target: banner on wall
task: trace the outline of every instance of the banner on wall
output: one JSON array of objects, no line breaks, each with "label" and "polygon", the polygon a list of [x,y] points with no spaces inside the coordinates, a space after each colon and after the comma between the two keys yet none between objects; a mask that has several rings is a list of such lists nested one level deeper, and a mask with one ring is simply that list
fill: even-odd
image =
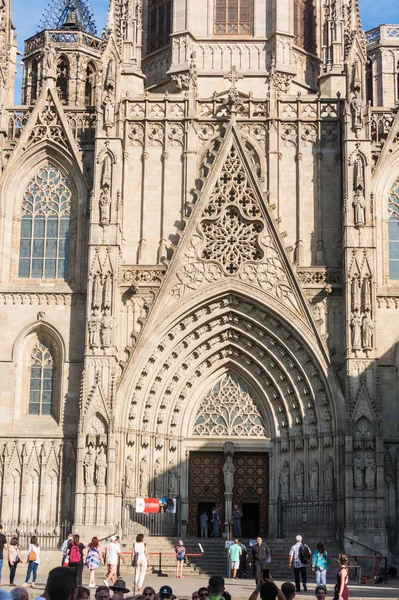
[{"label": "banner on wall", "polygon": [[136,513],[176,513],[176,499],[156,498],[136,498]]}]

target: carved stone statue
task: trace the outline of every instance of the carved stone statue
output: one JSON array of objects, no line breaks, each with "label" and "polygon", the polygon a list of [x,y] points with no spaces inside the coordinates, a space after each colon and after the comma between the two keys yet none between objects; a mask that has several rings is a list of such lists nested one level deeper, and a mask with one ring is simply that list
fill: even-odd
[{"label": "carved stone statue", "polygon": [[154,472],[154,487],[155,497],[161,497],[163,493],[163,470],[161,462],[159,458],[155,461]]},{"label": "carved stone statue", "polygon": [[146,496],[148,492],[149,476],[149,468],[147,460],[145,456],[141,459],[140,464],[140,493],[144,496]]},{"label": "carved stone statue", "polygon": [[281,496],[289,497],[290,487],[290,467],[288,461],[285,461],[282,467],[280,474],[280,490]]},{"label": "carved stone statue", "polygon": [[113,322],[112,318],[109,313],[109,310],[107,310],[104,315],[101,322],[101,335],[102,347],[106,348],[110,347],[112,343],[112,326]]},{"label": "carved stone statue", "polygon": [[366,200],[361,189],[358,189],[355,193],[353,202],[354,212],[354,222],[356,227],[361,227],[365,225],[366,201]]},{"label": "carved stone statue", "polygon": [[354,129],[358,129],[362,127],[363,123],[363,102],[358,89],[355,89],[354,94],[352,98],[351,105],[351,109],[353,117],[353,123]]},{"label": "carved stone statue", "polygon": [[92,307],[93,311],[97,309],[99,310],[101,308],[102,298],[102,287],[99,275],[96,275],[93,280],[92,301]]},{"label": "carved stone statue", "polygon": [[351,320],[351,326],[352,334],[351,338],[352,344],[352,350],[361,350],[361,316],[356,313],[354,313]]},{"label": "carved stone statue", "polygon": [[371,284],[372,286],[371,278],[370,276],[366,276],[363,281],[362,290],[363,302],[364,310],[365,312],[370,311],[371,307]]},{"label": "carved stone statue", "polygon": [[108,225],[110,220],[110,205],[111,203],[110,190],[108,186],[104,186],[101,192],[99,203],[100,215],[100,221],[101,225]]},{"label": "carved stone statue", "polygon": [[100,346],[100,340],[101,320],[98,313],[97,308],[93,313],[88,323],[89,339],[89,344],[92,348]]},{"label": "carved stone statue", "polygon": [[353,311],[358,310],[360,310],[361,306],[361,291],[359,279],[358,277],[354,277],[352,281],[352,309]]},{"label": "carved stone statue", "polygon": [[168,484],[168,494],[170,498],[172,498],[178,494],[178,479],[177,468],[173,461],[170,461],[169,465]]},{"label": "carved stone statue", "polygon": [[95,467],[96,475],[96,482],[98,486],[104,486],[106,482],[107,462],[107,458],[103,447],[101,446],[98,452],[96,459]]},{"label": "carved stone statue", "polygon": [[365,485],[368,490],[375,490],[376,467],[376,463],[375,459],[371,453],[368,453],[365,458],[364,462],[365,472]]},{"label": "carved stone statue", "polygon": [[55,70],[55,66],[56,52],[53,46],[49,44],[45,45],[45,50],[44,54],[46,59],[46,77],[51,78],[55,78],[56,74]]},{"label": "carved stone statue", "polygon": [[362,329],[362,347],[365,349],[372,349],[372,340],[374,325],[373,321],[369,312],[368,312],[363,316]]},{"label": "carved stone statue", "polygon": [[300,495],[303,495],[304,489],[304,466],[302,462],[303,461],[298,460],[296,464],[295,471],[295,479],[296,493]]},{"label": "carved stone statue", "polygon": [[319,465],[316,459],[313,459],[311,464],[310,475],[310,490],[312,494],[317,494],[319,490]]},{"label": "carved stone statue", "polygon": [[90,446],[86,454],[83,462],[84,472],[85,485],[89,486],[90,485],[94,485],[94,481],[95,459],[95,455],[94,450],[92,446]]},{"label": "carved stone statue", "polygon": [[325,460],[324,471],[324,488],[325,492],[330,493],[333,491],[334,481],[334,464],[332,459],[329,455]]},{"label": "carved stone statue", "polygon": [[232,459],[231,455],[228,455],[224,464],[223,468],[224,482],[225,490],[225,494],[230,495],[233,493],[235,468]]},{"label": "carved stone statue", "polygon": [[115,102],[114,97],[112,92],[109,88],[105,95],[103,103],[104,125],[107,135],[109,135],[110,129],[113,127],[115,118]]},{"label": "carved stone statue", "polygon": [[363,481],[363,474],[365,466],[364,465],[364,461],[363,457],[361,453],[357,453],[354,459],[353,467],[354,477],[354,483],[355,489],[360,490],[364,488]]},{"label": "carved stone statue", "polygon": [[126,460],[125,475],[125,481],[126,489],[130,490],[133,489],[134,481],[134,460],[132,456],[133,455],[129,455]]}]

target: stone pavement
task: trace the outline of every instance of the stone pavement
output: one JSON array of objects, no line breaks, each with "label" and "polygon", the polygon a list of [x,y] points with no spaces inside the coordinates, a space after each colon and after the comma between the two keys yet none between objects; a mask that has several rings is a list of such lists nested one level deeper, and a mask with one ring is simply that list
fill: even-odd
[{"label": "stone pavement", "polygon": [[[190,599],[193,591],[207,584],[208,576],[196,576],[179,579],[172,577],[161,577],[151,574],[146,577],[145,585],[151,585],[157,592],[161,586],[166,584],[172,587],[174,594],[180,599]],[[386,584],[381,584],[377,586],[373,584],[363,585],[350,585],[350,600],[375,599],[399,599],[399,580],[391,580]],[[233,600],[247,600],[254,589],[254,583],[251,579],[234,581],[226,578],[226,588],[231,594]],[[34,600],[43,590],[48,572],[39,570],[36,591],[29,588],[31,600]],[[304,600],[314,600],[315,582],[310,578],[307,593],[302,592],[296,596]],[[23,585],[26,569],[25,565],[19,565],[16,580],[17,585]],[[8,569],[6,564],[3,568],[3,579],[4,589],[9,591],[11,589],[8,585]],[[333,581],[327,584],[328,592],[328,597],[333,598]],[[127,588],[132,586],[133,573],[126,578]],[[102,584],[103,571],[100,572],[101,578],[97,577],[96,581],[98,585]],[[84,571],[83,585],[88,585],[88,578]],[[283,582],[276,578],[276,584],[280,586]],[[125,595],[129,597],[133,593]]]}]

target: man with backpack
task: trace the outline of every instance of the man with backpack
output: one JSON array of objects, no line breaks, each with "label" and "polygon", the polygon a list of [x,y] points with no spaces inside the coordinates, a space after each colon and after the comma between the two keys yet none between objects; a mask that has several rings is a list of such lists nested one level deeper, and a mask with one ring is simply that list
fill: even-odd
[{"label": "man with backpack", "polygon": [[296,543],[292,547],[289,554],[289,567],[294,567],[294,572],[296,591],[301,592],[300,583],[300,577],[302,580],[304,591],[307,591],[307,571],[306,566],[309,562],[311,558],[311,552],[308,546],[302,543],[302,535],[296,535]]}]

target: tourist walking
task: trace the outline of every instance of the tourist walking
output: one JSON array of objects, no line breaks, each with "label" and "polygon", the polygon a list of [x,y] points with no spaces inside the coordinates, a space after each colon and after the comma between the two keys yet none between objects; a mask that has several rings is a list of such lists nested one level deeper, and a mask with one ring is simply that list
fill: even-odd
[{"label": "tourist walking", "polygon": [[229,547],[229,556],[231,575],[232,579],[237,580],[237,572],[239,568],[240,561],[240,557],[242,553],[241,547],[238,539],[235,539],[233,544]]},{"label": "tourist walking", "polygon": [[238,575],[238,579],[242,579],[246,577],[247,569],[247,556],[248,554],[246,546],[240,540],[240,545],[241,551],[239,568]]},{"label": "tourist walking", "polygon": [[344,554],[340,554],[339,557],[340,568],[337,574],[336,584],[334,588],[334,600],[348,600],[349,596],[349,591],[347,586],[348,580],[348,567],[347,569],[348,561],[348,557]]},{"label": "tourist walking", "polygon": [[178,544],[175,549],[176,557],[176,578],[183,578],[183,566],[185,558],[185,555],[186,551],[182,540],[179,540]]},{"label": "tourist walking", "polygon": [[201,538],[207,538],[208,536],[208,515],[206,510],[204,510],[202,514],[200,516],[200,528]]},{"label": "tourist walking", "polygon": [[31,575],[32,575],[32,582],[31,587],[35,588],[35,584],[37,577],[37,573],[40,562],[40,547],[36,536],[32,536],[27,551],[28,552],[27,559],[28,565],[24,587],[28,587]]},{"label": "tourist walking", "polygon": [[145,578],[147,567],[150,567],[149,557],[146,545],[144,542],[144,534],[138,534],[132,548],[132,564],[135,568],[135,574],[134,578],[135,588],[135,593],[142,593],[144,580]]},{"label": "tourist walking", "polygon": [[82,579],[84,563],[84,558],[83,553],[85,548],[84,544],[80,542],[80,536],[77,534],[73,535],[73,539],[69,541],[67,546],[68,564],[69,568],[75,571],[77,579],[78,586],[82,586]]},{"label": "tourist walking", "polygon": [[316,581],[316,586],[322,585],[326,586],[326,578],[328,566],[329,562],[327,552],[325,551],[323,541],[318,541],[316,548],[312,554],[312,569],[315,573]]},{"label": "tourist walking", "polygon": [[110,541],[106,547],[105,551],[107,570],[107,576],[103,583],[109,588],[109,582],[114,583],[116,579],[117,575],[118,558],[122,560],[123,564],[125,564],[125,561],[119,545],[115,542],[117,542],[117,536],[111,536]]},{"label": "tourist walking", "polygon": [[2,585],[2,572],[4,556],[4,550],[7,550],[7,541],[5,536],[3,532],[3,527],[1,523],[0,525],[0,588]]},{"label": "tourist walking", "polygon": [[95,588],[95,573],[98,568],[100,564],[105,565],[104,561],[103,550],[99,542],[98,537],[93,537],[91,541],[87,546],[86,551],[86,565],[89,571],[89,588]]},{"label": "tourist walking", "polygon": [[303,587],[304,591],[307,591],[307,573],[306,564],[302,555],[302,536],[297,534],[296,539],[296,543],[291,547],[289,555],[289,567],[293,567],[294,571],[296,591],[299,592],[301,591],[300,584],[300,578],[302,578]]},{"label": "tourist walking", "polygon": [[22,561],[18,544],[18,538],[14,536],[11,538],[8,550],[8,560],[10,572],[10,586],[16,587],[14,581],[18,564],[23,562]]},{"label": "tourist walking", "polygon": [[267,564],[271,562],[271,558],[270,549],[259,535],[256,539],[256,544],[251,547],[251,557],[249,565],[250,567],[252,563],[254,577],[256,581],[257,586],[260,586],[262,582],[263,569],[267,568]]},{"label": "tourist walking", "polygon": [[242,524],[241,526],[243,516],[243,512],[241,508],[236,504],[235,504],[232,511],[233,525],[233,535],[237,538],[241,538],[242,534]]},{"label": "tourist walking", "polygon": [[68,544],[72,539],[73,541],[73,534],[69,533],[64,541],[61,546],[62,560],[61,566],[67,566],[67,563],[69,559],[67,557],[67,550]]}]

